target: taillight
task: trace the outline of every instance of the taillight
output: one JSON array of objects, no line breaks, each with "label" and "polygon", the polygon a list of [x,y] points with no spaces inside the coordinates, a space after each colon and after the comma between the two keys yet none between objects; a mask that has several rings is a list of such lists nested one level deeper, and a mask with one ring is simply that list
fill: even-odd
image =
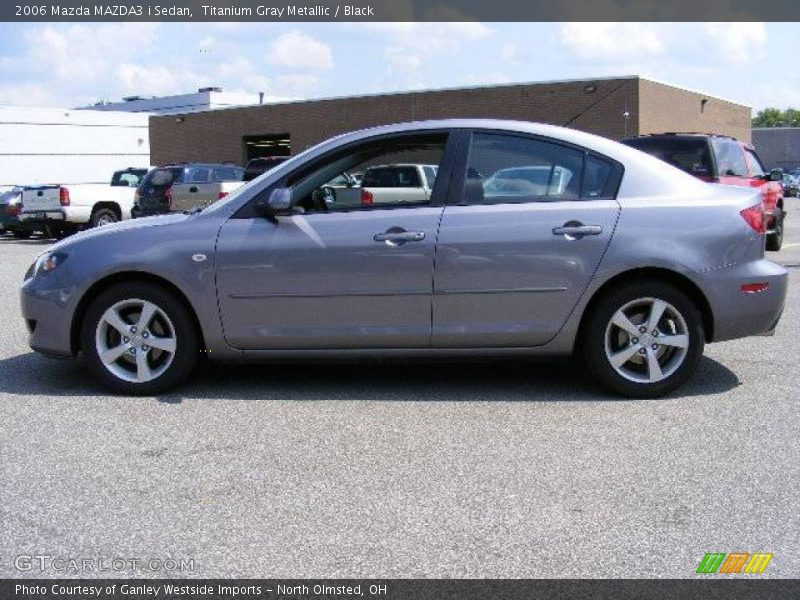
[{"label": "taillight", "polygon": [[372,206],[374,201],[374,197],[372,193],[362,188],[360,195],[360,200],[362,205],[367,206]]},{"label": "taillight", "polygon": [[762,202],[740,211],[740,214],[748,224],[756,233],[761,234],[766,233],[766,220],[764,214]]},{"label": "taillight", "polygon": [[218,199],[221,199],[225,197],[230,193],[222,191],[218,193]]},{"label": "taillight", "polygon": [[133,201],[134,205],[138,206],[140,203],[140,198],[141,198],[140,194],[137,189],[134,194],[134,198]]},{"label": "taillight", "polygon": [[60,187],[59,190],[59,199],[61,206],[70,206],[70,197],[68,188]]}]

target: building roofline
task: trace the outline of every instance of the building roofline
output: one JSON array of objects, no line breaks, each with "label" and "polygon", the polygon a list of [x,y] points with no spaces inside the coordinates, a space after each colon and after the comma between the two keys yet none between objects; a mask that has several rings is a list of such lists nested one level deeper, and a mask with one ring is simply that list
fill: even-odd
[{"label": "building roofline", "polygon": [[752,111],[754,107],[720,96],[707,93],[703,91],[688,87],[678,85],[649,77],[638,77],[642,80],[666,86],[688,92],[704,96],[710,99],[714,99],[720,101],[750,109]]}]

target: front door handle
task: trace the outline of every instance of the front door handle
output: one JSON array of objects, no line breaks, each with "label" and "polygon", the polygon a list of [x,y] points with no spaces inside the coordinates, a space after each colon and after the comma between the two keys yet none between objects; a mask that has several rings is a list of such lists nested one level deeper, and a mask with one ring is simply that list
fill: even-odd
[{"label": "front door handle", "polygon": [[425,233],[421,231],[406,231],[399,228],[391,228],[385,232],[376,234],[373,236],[373,240],[377,242],[384,242],[388,245],[396,246],[401,245],[407,242],[417,242],[425,239]]},{"label": "front door handle", "polygon": [[570,221],[558,227],[553,228],[552,231],[553,235],[562,235],[570,239],[578,239],[584,236],[591,235],[598,235],[602,233],[602,226],[598,225],[585,225],[576,221]]}]

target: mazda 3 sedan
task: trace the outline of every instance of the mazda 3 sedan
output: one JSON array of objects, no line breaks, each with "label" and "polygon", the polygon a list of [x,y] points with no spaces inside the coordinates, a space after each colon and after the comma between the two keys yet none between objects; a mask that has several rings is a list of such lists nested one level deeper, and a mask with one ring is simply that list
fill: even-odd
[{"label": "mazda 3 sedan", "polygon": [[[674,390],[690,378],[708,342],[772,333],[783,310],[788,272],[764,258],[765,220],[758,190],[711,186],[639,151],[590,134],[541,124],[486,120],[444,120],[378,127],[336,137],[292,158],[205,209],[120,223],[84,232],[50,248],[28,269],[22,289],[22,309],[33,350],[62,357],[83,353],[94,376],[114,391],[127,394],[155,394],[180,384],[202,357],[222,361],[327,356],[580,355],[601,386],[627,397],[656,397]],[[396,163],[433,165],[439,170],[432,191],[417,196],[382,194],[362,203],[338,205],[323,190],[344,173],[365,172],[370,166]]]}]

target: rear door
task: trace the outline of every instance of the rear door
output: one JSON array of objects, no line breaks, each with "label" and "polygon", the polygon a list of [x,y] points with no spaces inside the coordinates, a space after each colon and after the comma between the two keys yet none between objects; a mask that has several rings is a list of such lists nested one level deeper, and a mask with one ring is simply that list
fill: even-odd
[{"label": "rear door", "polygon": [[[615,197],[623,169],[618,163],[579,148],[540,137],[479,131],[469,134],[468,151],[458,170],[461,180],[452,186],[438,236],[434,282],[432,346],[437,347],[527,347],[545,344],[558,333],[591,280],[612,237],[620,209]],[[549,184],[543,188],[521,177],[497,187],[497,172],[515,170],[522,173],[544,169],[550,173]]]}]

